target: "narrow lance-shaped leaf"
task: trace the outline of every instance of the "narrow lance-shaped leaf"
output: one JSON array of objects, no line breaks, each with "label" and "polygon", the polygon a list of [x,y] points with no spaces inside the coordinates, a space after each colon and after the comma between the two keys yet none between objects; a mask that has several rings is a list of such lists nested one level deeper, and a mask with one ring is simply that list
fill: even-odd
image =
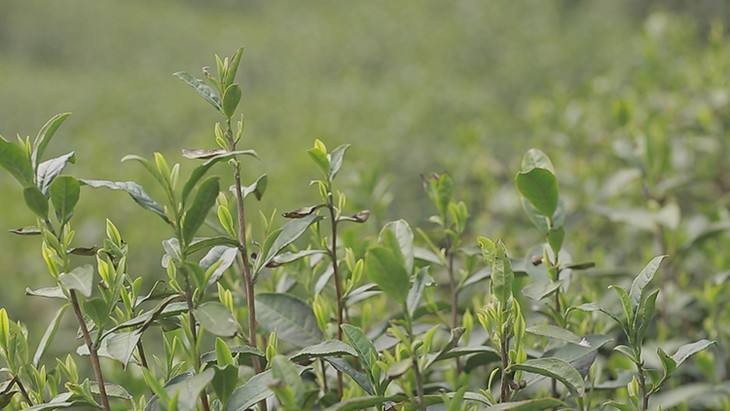
[{"label": "narrow lance-shaped leaf", "polygon": [[575,396],[582,396],[585,390],[585,384],[583,379],[579,372],[568,363],[558,358],[540,358],[528,360],[519,364],[514,364],[512,367],[513,369],[546,376],[557,380],[564,384]]},{"label": "narrow lance-shaped leaf", "polygon": [[34,166],[37,165],[50,141],[65,120],[69,117],[71,113],[60,113],[55,115],[42,126],[34,140],[32,147],[31,159]]},{"label": "narrow lance-shaped leaf", "polygon": [[69,304],[65,304],[60,307],[47,327],[42,337],[34,354],[32,364],[37,367],[39,363],[49,344],[51,343],[54,336],[63,317],[64,312],[69,306]]},{"label": "narrow lance-shaped leaf", "polygon": [[237,156],[246,155],[258,158],[257,153],[253,150],[221,151],[207,151],[201,152],[197,150],[189,150],[183,151],[183,155],[189,158],[197,158],[206,160],[203,164],[195,168],[186,182],[183,187],[181,198],[182,203],[186,204],[187,199],[192,191],[198,183],[205,175],[213,165],[222,160]]},{"label": "narrow lance-shaped leaf", "polygon": [[659,267],[666,256],[662,255],[653,258],[636,277],[633,282],[630,289],[629,294],[632,303],[635,308],[638,304],[645,287],[650,283]]},{"label": "narrow lance-shaped leaf", "polygon": [[170,220],[166,215],[162,207],[148,195],[140,185],[132,181],[118,182],[103,180],[79,179],[80,182],[93,188],[107,188],[113,190],[120,190],[129,194],[135,202],[144,208],[155,213],[163,219],[167,224],[172,224]]},{"label": "narrow lance-shaped leaf", "polygon": [[209,86],[202,80],[196,78],[186,72],[181,72],[183,71],[172,74],[176,77],[182,80],[196,91],[200,96],[218,110],[221,110],[221,102],[220,98],[213,88]]},{"label": "narrow lance-shaped leaf", "polygon": [[264,244],[261,255],[257,260],[253,272],[257,273],[270,262],[287,246],[297,240],[306,230],[312,223],[319,219],[319,215],[312,214],[303,218],[289,221],[284,225],[282,229],[271,234]]},{"label": "narrow lance-shaped leaf", "polygon": [[378,354],[374,345],[361,329],[355,326],[347,324],[342,324],[341,327],[349,343],[357,352],[364,369],[368,370],[372,369],[374,361],[378,360]]},{"label": "narrow lance-shaped leaf", "polygon": [[182,230],[183,239],[188,245],[203,223],[210,210],[214,205],[219,192],[219,182],[217,177],[212,177],[202,183],[190,208],[187,210],[183,219]]}]

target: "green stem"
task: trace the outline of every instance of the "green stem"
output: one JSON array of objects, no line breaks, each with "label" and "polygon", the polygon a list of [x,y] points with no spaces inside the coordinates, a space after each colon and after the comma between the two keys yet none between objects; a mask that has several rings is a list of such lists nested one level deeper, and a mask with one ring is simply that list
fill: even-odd
[{"label": "green stem", "polygon": [[[416,385],[417,400],[418,404],[418,409],[422,411],[426,411],[426,405],[424,399],[423,379],[420,370],[418,362],[416,350],[414,350],[411,354],[413,368]],[[406,328],[409,339],[410,348],[413,349],[415,338],[413,333],[412,320],[406,306],[404,304],[404,310],[406,322]]]}]

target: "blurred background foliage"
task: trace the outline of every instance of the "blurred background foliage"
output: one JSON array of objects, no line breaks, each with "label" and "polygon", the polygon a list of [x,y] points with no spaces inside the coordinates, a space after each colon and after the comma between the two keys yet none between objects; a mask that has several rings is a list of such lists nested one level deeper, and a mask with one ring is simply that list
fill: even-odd
[{"label": "blurred background foliage", "polygon": [[[352,209],[370,208],[376,211],[368,229],[376,233],[379,223],[398,216],[425,228],[430,212],[420,175],[448,171],[458,183],[458,196],[467,200],[472,216],[469,232],[504,238],[512,251],[523,256],[539,239],[522,212],[512,181],[523,152],[532,146],[544,150],[555,162],[568,217],[567,249],[599,264],[595,275],[608,273],[613,266],[636,270],[656,252],[682,253],[682,264],[674,264],[671,274],[679,287],[690,284],[701,294],[703,280],[728,267],[728,258],[718,251],[730,245],[723,236],[700,236],[725,229],[730,186],[728,123],[730,49],[724,24],[730,17],[730,7],[721,1],[456,1],[280,2],[258,1],[128,1],[119,2],[4,0],[0,6],[0,132],[7,138],[34,134],[47,118],[58,112],[73,111],[49,150],[55,155],[75,149],[79,162],[67,171],[78,177],[150,182],[140,167],[119,163],[122,155],[160,152],[181,162],[186,173],[193,167],[179,155],[180,149],[212,146],[212,111],[170,74],[181,69],[196,73],[215,53],[228,54],[241,45],[246,48],[239,78],[243,88],[246,129],[243,146],[255,148],[263,161],[246,164],[248,180],[267,172],[270,186],[260,208],[267,214],[309,203],[317,194],[307,183],[318,175],[304,151],[318,137],[331,146],[352,143],[343,175]],[[84,191],[76,220],[77,244],[95,244],[103,235],[105,216],[114,221],[130,243],[131,269],[149,279],[163,275],[159,263],[165,230],[160,221],[117,193]],[[35,241],[0,234],[0,303],[37,333],[52,314],[22,294],[23,287],[48,285]],[[14,180],[1,178],[3,231],[31,223]],[[689,241],[711,237],[691,253],[684,249]]]}]

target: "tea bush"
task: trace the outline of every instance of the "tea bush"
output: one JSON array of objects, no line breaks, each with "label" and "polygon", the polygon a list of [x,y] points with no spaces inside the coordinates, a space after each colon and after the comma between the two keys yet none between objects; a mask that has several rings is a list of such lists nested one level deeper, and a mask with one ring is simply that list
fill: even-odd
[{"label": "tea bush", "polygon": [[[147,410],[225,410],[488,409],[492,410],[595,409],[643,410],[672,407],[702,393],[701,406],[729,409],[728,388],[724,382],[726,309],[719,305],[727,274],[718,274],[692,302],[705,321],[674,315],[690,303],[674,300],[686,280],[685,265],[704,252],[705,241],[729,228],[723,219],[697,221],[689,237],[677,221],[681,190],[687,183],[681,175],[666,177],[675,147],[657,129],[671,126],[671,119],[632,107],[637,95],[617,100],[613,107],[623,133],[636,137],[640,146],[618,145],[616,149],[632,167],[613,177],[614,187],[639,180],[648,209],[596,207],[617,224],[622,221],[651,233],[658,256],[643,264],[628,258],[618,267],[591,260],[578,246],[575,261],[565,242],[606,233],[605,223],[573,225],[555,166],[546,154],[535,148],[525,153],[520,168],[510,173],[521,202],[522,218],[535,227],[526,237],[540,239],[524,258],[492,233],[471,234],[469,205],[448,173],[436,173],[422,177],[432,215],[429,226],[414,229],[404,219],[388,222],[371,232],[370,210],[354,208],[337,181],[349,150],[357,150],[358,144],[330,148],[318,139],[306,153],[319,177],[290,190],[314,190],[319,200],[280,214],[276,209],[251,213],[251,205],[265,195],[269,176],[251,172],[261,162],[255,149],[243,148],[245,121],[238,108],[243,94],[236,78],[242,55],[240,49],[199,74],[174,73],[220,116],[210,128],[210,148],[182,150],[189,173],[160,153],[124,156],[123,163],[137,162],[155,184],[146,188],[136,182],[73,177],[65,170],[77,160],[74,151],[48,160],[43,154],[69,114],[53,116],[33,138],[0,139],[0,165],[20,184],[31,225],[13,230],[15,235],[39,238],[41,257],[49,276],[48,287],[26,290],[30,297],[51,299],[61,306],[39,339],[4,309],[0,309],[0,404],[10,409],[48,410],[74,407]],[[165,224],[170,234],[160,247],[161,267],[152,286],[144,287],[122,232],[113,224],[114,208],[109,207],[105,238],[95,245],[75,243],[73,226],[81,217],[73,214],[82,196],[96,196],[95,188],[122,192]],[[51,359],[46,353],[66,315],[76,319],[79,348],[65,356]],[[702,167],[697,168],[697,179],[709,183]],[[638,124],[651,117],[647,135]]]}]

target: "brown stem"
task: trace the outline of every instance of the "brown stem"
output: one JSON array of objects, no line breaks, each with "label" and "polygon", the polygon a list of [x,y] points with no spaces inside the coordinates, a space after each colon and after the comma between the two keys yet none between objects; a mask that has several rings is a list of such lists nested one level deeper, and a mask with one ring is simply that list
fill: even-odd
[{"label": "brown stem", "polygon": [[[338,340],[343,340],[343,334],[342,328],[343,320],[343,311],[344,313],[342,290],[341,279],[339,273],[337,254],[337,223],[336,214],[330,194],[330,198],[328,206],[330,215],[331,237],[331,249],[329,253],[332,261],[334,281],[335,283],[337,311],[336,319],[337,323],[337,336]],[[338,398],[341,399],[343,394],[343,378],[342,374],[338,369],[337,374],[337,390]]]},{"label": "brown stem", "polygon": [[75,290],[71,289],[69,292],[73,308],[81,329],[85,343],[89,352],[90,359],[97,383],[103,408],[106,411],[110,411],[111,409],[108,398],[99,359],[97,352],[97,348],[93,342],[82,314]]},{"label": "brown stem", "polygon": [[[194,310],[194,306],[192,298],[192,293],[189,286],[186,295],[186,300],[188,311],[188,315],[189,327],[192,338],[193,352],[195,359],[196,373],[199,371],[201,364],[200,356],[198,352],[197,343],[197,330],[196,321],[193,310]],[[204,389],[200,395],[202,406],[205,411],[210,411],[210,408],[206,391]]]},{"label": "brown stem", "polygon": [[20,379],[16,374],[12,380],[11,387],[13,383],[17,386],[21,393],[21,394],[26,402],[27,402],[29,406],[33,406],[33,403]]},{"label": "brown stem", "polygon": [[[237,221],[238,237],[240,251],[241,275],[245,290],[248,313],[249,343],[251,347],[257,348],[257,326],[255,304],[255,298],[254,283],[252,277],[247,247],[245,209],[241,179],[241,169],[240,164],[237,160],[234,165],[234,179],[237,211],[238,217]],[[252,355],[252,364],[257,374],[264,370],[258,357]],[[267,410],[266,400],[259,401],[259,408],[263,411]],[[229,142],[232,150],[235,150],[235,141],[230,137]],[[230,136],[230,121],[228,126],[229,138]]]},{"label": "brown stem", "polygon": [[149,368],[144,349],[141,338],[140,339],[136,346],[140,358],[141,364],[144,368]]}]

